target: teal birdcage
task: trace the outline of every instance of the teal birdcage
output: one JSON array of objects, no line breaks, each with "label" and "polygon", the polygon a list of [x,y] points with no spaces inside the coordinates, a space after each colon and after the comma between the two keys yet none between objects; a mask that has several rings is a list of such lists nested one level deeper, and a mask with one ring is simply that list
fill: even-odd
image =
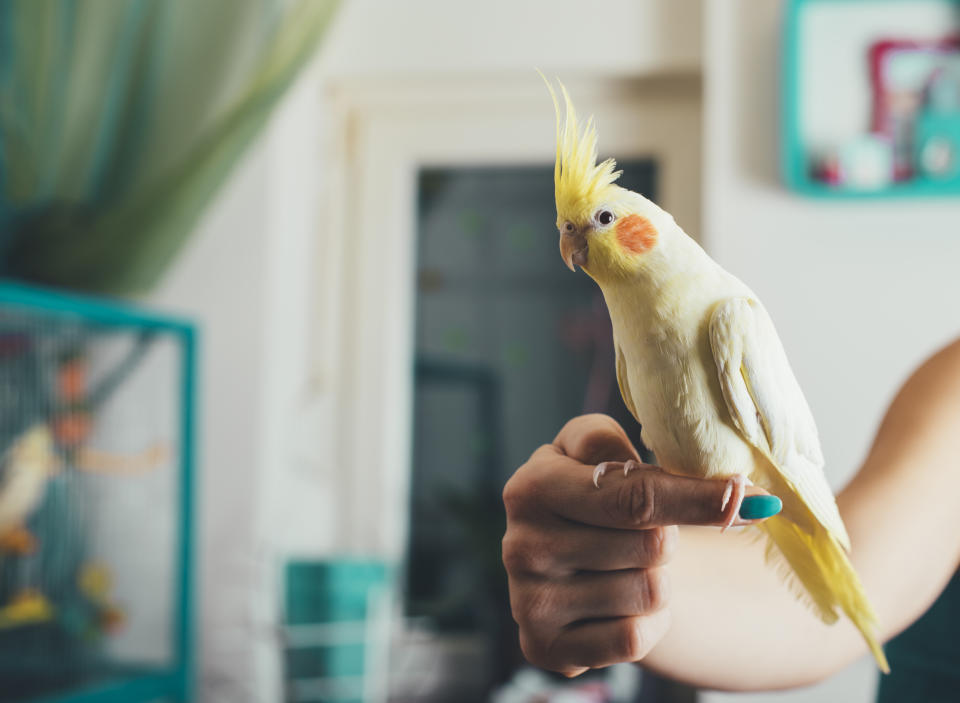
[{"label": "teal birdcage", "polygon": [[195,334],[191,324],[126,306],[11,284],[0,284],[0,702],[189,700],[191,685],[191,491]]}]

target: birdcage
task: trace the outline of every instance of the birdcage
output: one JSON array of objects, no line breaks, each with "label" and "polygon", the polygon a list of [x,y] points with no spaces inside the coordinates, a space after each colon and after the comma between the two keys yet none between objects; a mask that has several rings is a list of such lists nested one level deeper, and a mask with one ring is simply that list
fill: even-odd
[{"label": "birdcage", "polygon": [[126,306],[10,284],[0,284],[0,702],[188,700],[190,688],[191,477],[194,331],[189,324]]}]

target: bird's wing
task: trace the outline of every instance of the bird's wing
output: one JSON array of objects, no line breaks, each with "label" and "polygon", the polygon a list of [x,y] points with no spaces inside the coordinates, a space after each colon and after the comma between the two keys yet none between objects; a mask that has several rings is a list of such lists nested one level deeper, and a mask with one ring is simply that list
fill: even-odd
[{"label": "bird's wing", "polygon": [[849,540],[834,498],[823,471],[824,461],[813,416],[789,365],[784,349],[768,314],[758,301],[743,297],[729,299],[718,304],[711,317],[709,328],[710,343],[726,405],[736,426],[746,440],[765,454],[821,524],[849,551]]},{"label": "bird's wing", "polygon": [[640,422],[638,415],[635,409],[630,391],[627,371],[625,359],[622,351],[619,345],[615,341],[616,367],[616,374],[620,392],[626,406],[636,420]]}]

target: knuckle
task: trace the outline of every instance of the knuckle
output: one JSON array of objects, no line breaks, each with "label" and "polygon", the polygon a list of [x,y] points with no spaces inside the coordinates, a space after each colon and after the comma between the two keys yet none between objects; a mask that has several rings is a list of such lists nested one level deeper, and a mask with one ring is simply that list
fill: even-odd
[{"label": "knuckle", "polygon": [[616,508],[619,514],[623,516],[636,527],[651,525],[655,515],[655,496],[654,473],[648,470],[644,470],[631,478],[621,482],[616,493]]},{"label": "knuckle", "polygon": [[540,585],[542,586],[531,589],[529,599],[527,606],[527,612],[531,622],[541,624],[549,622],[557,612],[555,592],[553,588],[548,585]]},{"label": "knuckle", "polygon": [[641,659],[647,654],[647,639],[641,618],[627,618],[620,623],[616,636],[616,656],[620,661],[633,662]]},{"label": "knuckle", "polygon": [[553,612],[553,599],[550,587],[529,585],[526,587],[517,589],[511,593],[511,613],[514,620],[522,627],[536,627],[545,623],[549,618],[549,614]]},{"label": "knuckle", "polygon": [[510,601],[511,615],[513,619],[520,627],[522,632],[524,625],[527,621],[525,607],[525,597],[524,595],[525,589],[511,584],[510,591]]},{"label": "knuckle", "polygon": [[613,428],[602,427],[583,434],[573,448],[574,457],[588,463],[597,463],[605,459],[618,458],[623,453],[620,435]]},{"label": "knuckle", "polygon": [[651,604],[653,593],[652,579],[650,575],[650,570],[642,570],[637,576],[637,583],[635,587],[636,608],[638,612],[646,614],[652,610]]},{"label": "knuckle", "polygon": [[648,566],[657,566],[667,563],[675,552],[677,535],[675,526],[658,526],[648,530],[644,534],[645,538],[642,543],[638,543],[638,549],[642,550]]},{"label": "knuckle", "polygon": [[514,620],[522,629],[529,623],[527,603],[528,603],[528,595],[529,586],[512,586],[510,589],[510,601],[511,615]]},{"label": "knuckle", "polygon": [[584,422],[584,416],[575,416],[563,424],[554,441],[559,444],[564,437],[569,434],[576,431],[579,425]]},{"label": "knuckle", "polygon": [[505,484],[502,494],[502,499],[508,516],[514,514],[526,499],[526,483],[520,475],[524,467],[521,467]]},{"label": "knuckle", "polygon": [[514,529],[508,528],[501,545],[503,563],[508,573],[515,576],[520,575],[542,575],[548,573],[553,565],[554,560],[549,538],[538,539],[529,535],[529,530]]},{"label": "knuckle", "polygon": [[508,516],[523,512],[537,496],[544,478],[544,464],[548,456],[554,456],[556,452],[552,445],[543,445],[531,455],[530,459],[518,468],[505,484],[502,493],[502,499]]},{"label": "knuckle", "polygon": [[582,415],[576,416],[567,421],[563,426],[557,436],[557,440],[568,438],[572,436],[577,437],[589,433],[593,427],[600,425],[601,426],[607,422],[613,422],[611,417],[598,413],[589,413]]},{"label": "knuckle", "polygon": [[642,567],[648,567],[658,565],[663,557],[663,528],[659,527],[654,527],[642,533],[643,539],[638,541],[637,547],[638,551],[638,565]]},{"label": "knuckle", "polygon": [[513,509],[518,498],[517,479],[516,473],[505,483],[502,493],[502,499],[505,507],[508,513]]},{"label": "knuckle", "polygon": [[619,440],[626,438],[626,434],[620,424],[612,416],[602,413],[588,413],[581,418],[585,423],[594,427],[596,432],[604,436],[615,438]]},{"label": "knuckle", "polygon": [[527,541],[522,536],[518,536],[516,531],[509,528],[501,543],[503,565],[508,573],[514,576],[530,572],[532,564],[531,550],[526,547]]},{"label": "knuckle", "polygon": [[661,607],[666,609],[669,605],[672,592],[672,584],[669,570],[665,568],[658,569],[659,575],[661,602]]},{"label": "knuckle", "polygon": [[641,607],[644,612],[654,612],[664,607],[667,602],[667,595],[666,580],[662,569],[650,569],[643,571],[641,577],[640,596],[642,600]]},{"label": "knuckle", "polygon": [[676,552],[679,536],[679,531],[677,525],[671,525],[662,528],[660,544],[661,559],[661,563],[666,563],[670,561]]},{"label": "knuckle", "polygon": [[537,636],[536,632],[521,625],[519,635],[519,642],[521,650],[526,660],[531,664],[539,668],[550,670],[555,670],[559,668],[557,664],[548,654],[548,648],[542,637]]}]

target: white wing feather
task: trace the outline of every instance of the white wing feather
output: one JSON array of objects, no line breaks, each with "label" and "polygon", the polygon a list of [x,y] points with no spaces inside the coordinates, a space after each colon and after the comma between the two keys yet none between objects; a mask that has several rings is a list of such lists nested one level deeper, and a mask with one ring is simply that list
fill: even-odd
[{"label": "white wing feather", "polygon": [[849,551],[850,543],[833,495],[823,472],[824,461],[813,416],[789,365],[784,349],[768,314],[758,301],[748,298],[732,298],[719,304],[712,314],[709,329],[710,342],[725,402],[735,424],[746,440],[766,455],[821,524]]}]

